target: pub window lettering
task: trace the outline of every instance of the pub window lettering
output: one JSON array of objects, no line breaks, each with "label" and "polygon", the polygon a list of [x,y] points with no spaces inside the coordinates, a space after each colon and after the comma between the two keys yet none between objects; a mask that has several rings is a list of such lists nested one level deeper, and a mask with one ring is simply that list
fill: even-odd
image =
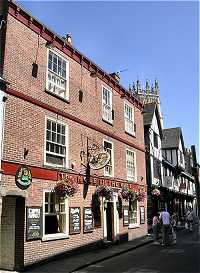
[{"label": "pub window lettering", "polygon": [[48,118],[46,120],[46,149],[45,154],[46,158],[45,163],[49,165],[64,166],[62,167],[66,166],[66,139],[67,127],[66,125],[53,120],[52,120]]},{"label": "pub window lettering", "polygon": [[69,73],[68,74],[69,67],[69,62],[51,50],[48,50],[48,65],[47,80],[46,87],[47,91],[48,91],[62,98],[67,99],[68,99],[68,89]]}]

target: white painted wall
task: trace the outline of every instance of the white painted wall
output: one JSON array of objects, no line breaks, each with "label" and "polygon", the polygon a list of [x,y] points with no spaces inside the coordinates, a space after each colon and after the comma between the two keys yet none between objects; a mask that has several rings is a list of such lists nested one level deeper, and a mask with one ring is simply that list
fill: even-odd
[{"label": "white painted wall", "polygon": [[[183,151],[183,147],[180,139],[179,143],[178,154],[178,165],[184,168],[185,168],[185,161]],[[182,161],[183,163],[180,162],[180,156],[182,152]]]},{"label": "white painted wall", "polygon": [[[150,160],[151,170],[152,184],[157,185],[159,185],[160,182],[159,179],[155,178],[154,177],[153,163],[153,159],[154,157],[161,161],[162,163],[162,158],[161,141],[160,135],[157,118],[155,112],[152,120],[152,124],[150,128],[149,139],[150,137],[150,156],[151,154]],[[154,131],[158,136],[158,148],[154,147]],[[161,177],[163,177],[163,169],[161,164]]]}]

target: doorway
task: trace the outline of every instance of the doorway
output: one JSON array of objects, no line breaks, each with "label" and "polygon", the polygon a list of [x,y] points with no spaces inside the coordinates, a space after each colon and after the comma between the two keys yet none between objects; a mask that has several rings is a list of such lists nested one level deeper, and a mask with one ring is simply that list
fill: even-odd
[{"label": "doorway", "polygon": [[113,202],[107,202],[106,216],[107,232],[107,241],[113,241],[113,226],[114,228],[113,221],[113,214],[114,216],[113,209]]},{"label": "doorway", "polygon": [[9,270],[19,270],[23,269],[24,265],[24,234],[25,212],[25,198],[20,196],[8,196],[10,195],[2,197],[2,204],[1,227],[1,264],[1,268]]}]

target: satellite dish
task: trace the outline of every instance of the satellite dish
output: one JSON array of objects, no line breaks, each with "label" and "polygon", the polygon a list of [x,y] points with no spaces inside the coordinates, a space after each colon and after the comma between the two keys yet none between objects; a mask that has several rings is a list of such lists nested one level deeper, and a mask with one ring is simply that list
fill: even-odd
[{"label": "satellite dish", "polygon": [[104,151],[102,151],[97,154],[92,156],[89,161],[89,165],[91,168],[92,169],[96,170],[104,168],[108,163],[110,159],[110,154],[108,152]]}]

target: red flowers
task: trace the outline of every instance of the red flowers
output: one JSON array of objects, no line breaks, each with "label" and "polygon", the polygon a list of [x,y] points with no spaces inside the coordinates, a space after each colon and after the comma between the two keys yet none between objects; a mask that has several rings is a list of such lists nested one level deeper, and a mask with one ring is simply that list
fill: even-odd
[{"label": "red flowers", "polygon": [[78,183],[69,176],[70,177],[65,178],[61,180],[55,185],[54,190],[57,196],[60,197],[64,198],[67,197],[72,197],[78,190]]}]

